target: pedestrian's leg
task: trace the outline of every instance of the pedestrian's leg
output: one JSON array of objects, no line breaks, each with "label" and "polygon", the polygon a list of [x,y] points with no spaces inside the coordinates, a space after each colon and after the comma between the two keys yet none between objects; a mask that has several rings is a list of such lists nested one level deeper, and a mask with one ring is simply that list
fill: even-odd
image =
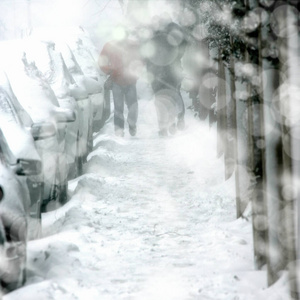
[{"label": "pedestrian's leg", "polygon": [[[182,96],[181,97],[180,89],[181,83],[180,85],[181,80],[180,76],[176,76],[176,72],[171,72],[164,78],[164,82],[173,105],[172,108],[173,108],[170,112],[169,118],[171,123],[169,127],[169,131],[171,134],[175,134],[177,130],[177,128],[180,130],[184,129],[184,122],[185,108]],[[177,118],[177,127],[175,121]]]},{"label": "pedestrian's leg", "polygon": [[114,105],[114,127],[116,135],[120,136],[124,136],[124,92],[122,87],[114,83],[113,84],[112,91],[113,95]]},{"label": "pedestrian's leg", "polygon": [[173,134],[175,133],[172,131],[172,127],[175,122],[175,112],[173,99],[169,89],[165,89],[160,91],[155,95],[155,105],[157,113],[158,122],[159,128],[159,134],[163,136],[168,135],[168,129],[172,135]]},{"label": "pedestrian's leg", "polygon": [[126,86],[125,93],[125,98],[126,104],[128,108],[128,113],[127,120],[129,127],[129,131],[132,136],[136,136],[136,125],[138,117],[138,105],[137,96],[136,85],[134,84],[127,87]]},{"label": "pedestrian's leg", "polygon": [[163,101],[159,95],[156,95],[155,98],[155,105],[157,116],[158,125],[159,129],[159,135],[162,136],[167,136],[168,134],[168,130],[167,132],[168,127],[168,123],[166,122],[167,118],[167,112],[164,105],[163,106]]},{"label": "pedestrian's leg", "polygon": [[168,116],[167,112],[163,103],[163,97],[160,92],[162,90],[166,87],[165,86],[161,81],[159,78],[155,77],[151,84],[153,92],[154,92],[155,98],[154,102],[156,111],[158,124],[159,132],[159,136],[168,136],[168,130],[167,132],[168,127],[168,123],[167,122]]}]

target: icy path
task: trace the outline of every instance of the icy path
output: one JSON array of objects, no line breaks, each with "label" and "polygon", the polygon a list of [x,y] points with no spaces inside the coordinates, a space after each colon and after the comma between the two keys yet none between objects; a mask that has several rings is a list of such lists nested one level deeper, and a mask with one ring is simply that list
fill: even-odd
[{"label": "icy path", "polygon": [[[140,101],[140,117],[137,137],[133,138],[127,134],[124,138],[114,138],[112,121],[94,138],[94,149],[85,168],[85,174],[70,183],[70,202],[56,211],[44,215],[44,238],[29,243],[29,277],[27,286],[5,297],[5,299],[40,300],[48,299],[117,300],[171,300],[266,299],[260,290],[266,286],[266,273],[253,270],[251,223],[244,220],[235,220],[234,185],[232,179],[224,183],[222,160],[215,157],[215,129],[208,130],[207,124],[202,125],[187,112],[187,129],[174,137],[163,139],[157,136],[156,116],[152,102]],[[281,299],[274,294],[270,299]]]}]

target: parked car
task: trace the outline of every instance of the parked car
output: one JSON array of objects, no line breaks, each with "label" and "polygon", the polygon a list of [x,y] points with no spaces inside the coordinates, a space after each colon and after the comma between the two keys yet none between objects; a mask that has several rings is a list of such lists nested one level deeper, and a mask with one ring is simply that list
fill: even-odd
[{"label": "parked car", "polygon": [[[49,123],[33,123],[33,122],[29,115],[19,103],[11,88],[10,84],[6,75],[3,71],[0,71],[0,85],[1,105],[0,109],[1,119],[1,125],[2,135],[7,136],[8,141],[14,146],[17,143],[13,140],[20,136],[23,138],[19,140],[21,146],[15,150],[20,152],[20,149],[27,152],[25,155],[34,159],[38,156],[35,143],[38,140],[46,139],[55,135],[55,129],[53,125]],[[27,176],[27,184],[30,194],[31,205],[30,214],[32,218],[36,220],[36,224],[32,227],[38,233],[40,231],[41,215],[41,208],[43,200],[43,194],[44,186],[43,173],[40,174]],[[18,134],[12,131],[12,125],[18,129]],[[31,235],[36,238],[37,236],[36,232]],[[9,126],[7,123],[6,119],[10,119]],[[15,152],[15,156],[18,157],[18,152]]]},{"label": "parked car", "polygon": [[[24,164],[31,166],[31,174],[27,174],[25,183],[29,189],[30,197],[30,215],[31,219],[30,226],[30,238],[34,238],[38,237],[41,229],[41,208],[43,197],[43,178],[41,160],[36,148],[34,139],[38,140],[47,136],[53,135],[52,132],[46,131],[42,133],[44,123],[37,127],[38,124],[33,125],[32,121],[29,116],[19,106],[15,105],[17,103],[12,92],[7,78],[4,72],[0,72],[0,137],[2,141],[5,141],[5,145],[2,145],[2,149],[5,149],[6,159],[10,166],[18,166]],[[24,120],[26,116],[27,126],[21,121],[20,114]]]},{"label": "parked car", "polygon": [[13,91],[17,99],[26,112],[29,114],[34,123],[50,122],[55,127],[56,131],[55,136],[42,140],[36,140],[36,146],[43,163],[44,185],[43,205],[42,210],[44,211],[49,203],[57,204],[56,200],[65,203],[67,196],[67,188],[68,184],[67,177],[67,169],[64,149],[66,126],[67,122],[75,122],[76,116],[73,111],[60,107],[56,97],[53,91],[49,85],[42,77],[40,72],[34,63],[28,62],[24,50],[24,41],[20,40],[16,41],[5,41],[0,44],[1,63],[5,70]]},{"label": "parked car", "polygon": [[[27,136],[22,127],[20,127],[12,120],[14,114],[5,113],[12,108],[6,100],[5,92],[1,91],[0,112],[0,213],[0,290],[5,293],[21,286],[24,282],[26,275],[26,251],[28,238],[32,237],[32,219],[31,211],[32,203],[30,196],[30,192],[28,188],[27,179],[33,176],[39,176],[42,170],[41,161],[30,140],[30,136]],[[38,225],[34,221],[33,225]],[[10,127],[6,122],[10,123]]]},{"label": "parked car", "polygon": [[105,97],[103,88],[106,77],[100,70],[98,63],[99,54],[91,38],[88,33],[83,29],[78,27],[65,30],[64,39],[72,52],[75,58],[80,66],[83,73],[86,78],[86,83],[89,87],[89,94],[91,98],[93,105],[93,131],[98,132],[103,126],[105,122],[108,118],[110,114],[110,102],[109,98]]},{"label": "parked car", "polygon": [[27,219],[26,208],[30,202],[28,189],[16,175],[17,169],[12,169],[7,165],[2,157],[2,153],[0,149],[0,234],[0,284],[1,292],[4,293],[19,287],[24,283],[25,277],[26,256],[27,240]]},{"label": "parked car", "polygon": [[92,103],[93,125],[93,132],[98,132],[103,126],[110,114],[110,101],[105,101],[105,98],[103,94],[103,85],[106,77],[101,73],[97,62],[99,54],[88,33],[80,27],[71,27],[64,28],[60,27],[59,29],[40,28],[33,31],[33,35],[41,39],[45,39],[46,38],[53,41],[56,45],[57,49],[62,52],[67,66],[76,81],[79,85],[84,86],[87,91]]},{"label": "parked car", "polygon": [[56,47],[58,48],[62,55],[68,70],[77,85],[71,87],[71,93],[75,98],[77,100],[82,113],[80,117],[82,118],[83,130],[83,135],[81,140],[83,144],[84,154],[83,153],[84,162],[86,162],[87,156],[91,151],[93,147],[93,104],[91,99],[89,96],[89,92],[87,88],[86,81],[80,66],[76,60],[71,50],[66,44],[55,42]]},{"label": "parked car", "polygon": [[92,149],[93,145],[93,110],[92,101],[89,96],[89,93],[86,86],[84,77],[81,69],[74,57],[71,51],[66,43],[60,39],[59,31],[52,31],[44,28],[37,31],[35,30],[31,36],[32,40],[33,39],[44,41],[51,42],[55,45],[55,50],[61,53],[67,71],[70,76],[69,78],[71,82],[69,86],[70,90],[70,94],[76,101],[79,107],[79,113],[78,117],[81,130],[79,140],[79,146],[80,156],[82,159],[83,163],[87,161],[87,157]]},{"label": "parked car", "polygon": [[55,50],[55,44],[50,41],[42,41],[34,39],[28,39],[25,51],[27,60],[30,63],[34,62],[37,67],[41,72],[41,75],[51,87],[55,94],[59,103],[59,106],[74,111],[76,115],[76,121],[67,123],[66,127],[64,151],[67,162],[67,167],[68,179],[72,179],[82,174],[82,167],[83,161],[81,145],[81,138],[83,134],[83,118],[79,116],[81,112],[78,104],[74,97],[71,94],[71,88],[76,85],[66,66],[61,53]]}]

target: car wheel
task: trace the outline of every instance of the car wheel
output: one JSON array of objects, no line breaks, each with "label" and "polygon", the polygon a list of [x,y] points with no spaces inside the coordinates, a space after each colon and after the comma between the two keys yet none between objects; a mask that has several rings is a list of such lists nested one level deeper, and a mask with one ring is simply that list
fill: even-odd
[{"label": "car wheel", "polygon": [[96,130],[97,132],[104,126],[106,121],[109,119],[111,112],[110,95],[110,90],[105,89],[104,92],[104,96],[103,94],[104,99],[103,104],[103,111],[102,118],[98,121],[96,126],[97,130]]},{"label": "car wheel", "polygon": [[[0,287],[1,292],[5,294],[14,290],[21,287],[25,283],[26,279],[26,263],[27,257],[26,252],[27,246],[26,239],[21,241],[15,241],[11,240],[8,233],[2,223],[0,225],[0,240],[1,262],[2,262],[0,272],[1,272]],[[24,230],[27,231],[27,226]]]},{"label": "car wheel", "polygon": [[76,151],[76,155],[74,167],[75,167],[74,178],[75,178],[82,175],[83,173],[83,158],[80,149],[80,140],[79,133],[78,131],[77,136]]},{"label": "car wheel", "polygon": [[77,177],[81,176],[83,173],[83,160],[82,156],[79,155],[76,159],[76,163]]},{"label": "car wheel", "polygon": [[30,202],[34,204],[30,206],[30,219],[28,237],[31,240],[40,238],[42,235],[41,216],[42,210],[44,183],[42,182],[36,182],[32,181],[29,179],[27,179],[27,184],[29,188],[30,196],[31,199],[34,199]]},{"label": "car wheel", "polygon": [[66,203],[68,199],[67,200],[68,184],[68,180],[64,173],[60,172],[60,170],[58,167],[57,181],[56,185],[57,185],[56,189],[57,193],[56,198],[57,203],[62,205]]},{"label": "car wheel", "polygon": [[[93,126],[93,131],[95,132],[99,132],[100,130],[104,125],[106,120],[105,121],[104,115],[105,114],[103,114],[101,119],[100,119],[96,121],[95,122]],[[104,108],[103,109],[104,111]]]},{"label": "car wheel", "polygon": [[104,89],[104,104],[103,119],[103,123],[105,123],[106,119],[107,121],[110,116],[111,112],[110,93],[110,90]]},{"label": "car wheel", "polygon": [[68,175],[68,180],[71,180],[82,175],[83,173],[83,166],[84,160],[81,149],[79,131],[77,134],[76,147],[76,149],[75,160],[70,169]]},{"label": "car wheel", "polygon": [[60,203],[65,203],[67,195],[68,183],[67,179],[63,180],[61,179],[61,175],[58,169],[56,172],[55,182],[52,185],[50,195],[48,200],[43,202],[42,208],[41,211],[44,212],[52,211],[58,208]]},{"label": "car wheel", "polygon": [[47,211],[51,211],[56,209],[61,205],[66,203],[68,199],[67,197],[68,185],[67,181],[66,181],[61,184],[55,184],[52,188],[51,196],[50,197],[50,201],[48,201],[47,206],[43,208],[43,212]]},{"label": "car wheel", "polygon": [[88,138],[87,145],[88,153],[90,153],[93,149],[93,133],[92,126],[89,127]]},{"label": "car wheel", "polygon": [[1,247],[5,244],[6,240],[6,237],[4,228],[2,222],[0,222],[0,247]]},{"label": "car wheel", "polygon": [[68,183],[64,183],[64,184],[59,185],[59,194],[58,199],[59,203],[63,205],[63,204],[67,203],[68,199],[67,195],[68,189]]},{"label": "car wheel", "polygon": [[[14,273],[19,272],[19,275],[17,280],[13,281],[7,280],[6,282],[6,279],[0,281],[1,291],[3,294],[8,293],[13,291],[21,287],[25,284],[26,280],[26,271],[25,264],[23,264],[22,270],[19,265],[18,267],[16,264],[16,268],[18,268],[14,270]],[[1,297],[1,293],[0,295]]]}]

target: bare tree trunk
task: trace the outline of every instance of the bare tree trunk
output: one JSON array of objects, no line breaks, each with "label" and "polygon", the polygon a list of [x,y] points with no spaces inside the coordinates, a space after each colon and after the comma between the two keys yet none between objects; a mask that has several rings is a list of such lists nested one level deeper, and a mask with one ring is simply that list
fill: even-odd
[{"label": "bare tree trunk", "polygon": [[218,65],[216,61],[218,56],[218,49],[219,48],[216,47],[209,49],[209,57],[211,72],[212,76],[210,88],[210,92],[209,96],[210,98],[209,117],[209,125],[210,127],[215,123],[217,122],[217,118],[215,104],[216,106],[217,88],[218,84],[216,78],[217,80],[217,75],[216,75],[218,71],[217,66]]},{"label": "bare tree trunk", "polygon": [[[264,88],[263,92],[265,108],[265,125],[267,129],[265,137],[266,166],[265,166],[267,175],[266,180],[266,198],[268,209],[268,254],[267,258],[268,264],[268,285],[274,284],[279,278],[282,271],[286,269],[287,263],[287,256],[286,239],[287,235],[286,228],[282,222],[284,215],[284,200],[282,192],[283,156],[283,147],[281,135],[281,129],[280,122],[274,116],[274,102],[279,101],[279,93],[277,101],[274,96],[280,85],[279,62],[278,58],[265,56],[262,62]],[[269,29],[266,25],[261,27],[262,41],[266,44],[271,46],[274,40],[269,34]]]},{"label": "bare tree trunk", "polygon": [[[229,68],[225,68],[226,72],[226,97],[226,129],[224,133],[225,136],[224,141],[225,142],[224,149],[225,174],[225,180],[227,180],[233,175],[235,168],[235,126],[236,122],[235,99],[235,85],[232,72],[235,71],[231,68],[233,65],[231,61]],[[232,56],[230,59],[232,60]]]},{"label": "bare tree trunk", "polygon": [[[264,163],[263,152],[261,148],[264,144],[263,137],[261,131],[263,128],[263,110],[262,112],[263,107],[261,105],[255,104],[252,109],[253,126],[254,130],[253,143],[253,169],[252,171],[256,179],[254,185],[253,196],[252,200],[253,226],[254,250],[255,264],[258,269],[262,269],[267,262],[267,245],[268,241],[267,230],[267,210],[265,198],[265,184],[264,182],[265,178]],[[255,134],[259,134],[258,136]]]},{"label": "bare tree trunk", "polygon": [[249,132],[245,116],[247,115],[247,101],[245,101],[245,95],[247,91],[248,83],[237,80],[235,84],[236,84],[236,116],[237,120],[236,133],[236,175],[236,189],[237,205],[236,210],[238,218],[244,215],[246,209],[251,200],[249,193],[251,189],[251,172],[249,172],[247,163],[249,158],[249,154],[252,152],[249,146]]},{"label": "bare tree trunk", "polygon": [[[282,82],[282,88],[285,87],[287,91],[282,90],[285,95],[280,94],[280,110],[282,117],[282,139],[284,147],[283,150],[283,163],[284,171],[282,179],[282,193],[284,196],[284,189],[288,186],[294,186],[292,151],[292,138],[291,134],[292,130],[292,125],[290,97],[291,79],[289,76],[289,68],[285,69],[282,63],[281,65],[281,71],[285,73],[286,78],[285,85]],[[299,290],[297,280],[297,266],[296,243],[295,208],[295,197],[293,195],[289,197],[285,197],[284,202],[285,206],[284,208],[285,216],[284,220],[286,228],[287,238],[287,248],[288,262],[289,280],[292,299],[299,299]],[[293,27],[291,23],[293,20],[292,12],[289,8],[285,7],[282,18],[277,22],[281,22],[286,31],[286,38],[285,36],[279,39],[281,41],[280,54],[280,61],[288,64],[290,51],[291,40],[293,33],[291,30],[295,29],[297,33],[298,29]]]},{"label": "bare tree trunk", "polygon": [[202,56],[205,61],[201,66],[199,66],[197,71],[198,75],[198,95],[199,99],[198,106],[198,115],[201,120],[206,120],[209,114],[211,103],[210,93],[211,91],[209,87],[209,79],[211,68],[210,63],[210,59],[208,45],[203,41],[198,41],[197,46]]},{"label": "bare tree trunk", "polygon": [[281,191],[281,175],[283,172],[283,162],[282,149],[283,149],[280,124],[277,123],[272,112],[272,102],[274,99],[274,93],[279,88],[280,82],[279,70],[275,64],[265,60],[263,64],[265,85],[264,95],[266,111],[265,112],[265,123],[267,128],[272,128],[272,130],[266,133],[266,137],[265,141],[266,145],[266,162],[267,182],[266,190],[268,210],[268,229],[269,243],[268,248],[268,284],[270,285],[276,282],[279,278],[282,271],[285,270],[287,264],[286,233],[285,228],[281,221],[283,217],[284,205],[284,200]]},{"label": "bare tree trunk", "polygon": [[[253,167],[252,171],[256,179],[254,183],[252,203],[252,207],[253,219],[252,218],[253,228],[254,252],[255,264],[258,269],[262,269],[267,263],[267,246],[268,242],[267,213],[267,208],[265,196],[265,161],[264,144],[265,146],[264,135],[265,131],[264,126],[264,115],[263,106],[264,102],[263,95],[259,95],[262,88],[262,77],[260,73],[261,59],[261,53],[262,49],[261,42],[260,29],[258,29],[255,37],[258,43],[257,49],[251,49],[250,58],[250,62],[254,66],[256,66],[255,71],[260,79],[260,85],[256,86],[251,82],[252,90],[251,88],[252,105],[249,117],[251,118],[250,123],[250,128],[253,127],[252,137],[253,153]],[[258,2],[255,0],[249,0],[249,8],[254,9],[258,7]]]},{"label": "bare tree trunk", "polygon": [[[227,142],[230,143],[228,149],[227,160],[231,160],[227,163],[232,163],[230,171],[234,172],[235,178],[236,205],[236,214],[237,218],[241,217],[245,209],[241,202],[240,179],[239,158],[239,154],[237,134],[237,108],[236,85],[235,64],[235,60],[233,54],[231,54],[230,61],[230,81],[231,101],[229,106],[231,110],[231,119],[229,125],[229,129],[227,133],[227,137],[231,140]],[[231,48],[233,45],[233,41],[231,36]],[[227,176],[232,176],[228,171]]]},{"label": "bare tree trunk", "polygon": [[[295,226],[295,208],[294,199],[285,199],[284,212],[285,213],[284,220],[285,224],[282,225],[286,227],[286,231],[288,262],[289,278],[291,293],[293,299],[298,299],[298,293],[296,268],[297,260],[296,262],[295,233],[296,235]],[[282,124],[282,138],[284,146],[283,149],[283,166],[284,170],[282,179],[281,192],[284,193],[284,189],[287,184],[293,186],[293,171],[292,160],[290,155],[291,151],[291,128],[285,123],[287,117],[283,117]],[[290,108],[287,104],[288,100],[286,97],[283,99],[284,103],[284,109],[282,106],[281,109],[282,113],[284,110],[284,115],[287,116],[289,113]]]},{"label": "bare tree trunk", "polygon": [[224,153],[225,142],[226,122],[226,94],[225,71],[224,64],[223,62],[220,49],[219,48],[218,63],[218,79],[217,102],[217,157],[221,157]]}]

